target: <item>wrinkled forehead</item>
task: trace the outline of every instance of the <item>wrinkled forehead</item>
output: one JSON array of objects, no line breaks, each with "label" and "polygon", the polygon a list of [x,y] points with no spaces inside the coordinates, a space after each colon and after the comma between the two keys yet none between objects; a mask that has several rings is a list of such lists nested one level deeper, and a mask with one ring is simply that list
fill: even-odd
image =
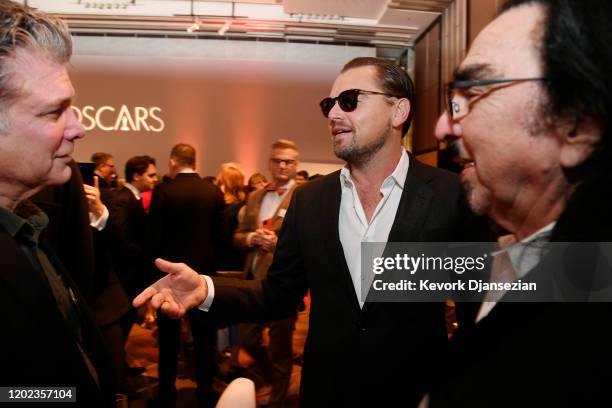
[{"label": "wrinkled forehead", "polygon": [[[489,79],[530,77],[541,76],[544,70],[541,55],[541,48],[545,18],[545,11],[542,5],[532,3],[512,8],[499,16],[483,29],[474,41],[466,57],[457,70],[461,74],[458,79]],[[468,75],[462,75],[466,70]]]}]

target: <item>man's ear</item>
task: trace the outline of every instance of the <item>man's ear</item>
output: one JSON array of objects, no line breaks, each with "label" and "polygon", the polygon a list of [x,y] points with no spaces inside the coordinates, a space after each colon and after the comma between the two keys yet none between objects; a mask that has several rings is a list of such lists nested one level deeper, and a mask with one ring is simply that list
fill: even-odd
[{"label": "man's ear", "polygon": [[596,148],[601,139],[602,127],[600,121],[592,118],[583,118],[578,120],[571,130],[562,134],[562,142],[560,159],[562,167],[568,169],[574,168],[579,166],[588,159]]},{"label": "man's ear", "polygon": [[408,117],[411,109],[410,103],[407,98],[403,98],[399,100],[399,101],[394,111],[392,121],[392,127],[401,127]]}]

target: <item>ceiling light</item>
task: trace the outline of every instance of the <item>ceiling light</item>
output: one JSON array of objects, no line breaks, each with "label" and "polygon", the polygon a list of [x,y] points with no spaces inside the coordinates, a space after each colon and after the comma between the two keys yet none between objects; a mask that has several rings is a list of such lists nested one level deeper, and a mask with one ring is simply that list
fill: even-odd
[{"label": "ceiling light", "polygon": [[225,20],[225,22],[223,26],[218,30],[218,35],[223,36],[229,29],[231,25],[231,21],[229,20]]}]

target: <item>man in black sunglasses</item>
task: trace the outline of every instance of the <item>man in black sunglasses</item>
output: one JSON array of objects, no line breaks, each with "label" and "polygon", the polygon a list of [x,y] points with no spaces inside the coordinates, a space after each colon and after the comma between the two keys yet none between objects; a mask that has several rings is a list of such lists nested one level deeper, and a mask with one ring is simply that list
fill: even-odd
[{"label": "man in black sunglasses", "polygon": [[[506,2],[501,14],[478,35],[448,88],[448,110],[438,121],[435,135],[456,145],[465,168],[460,176],[469,189],[469,202],[474,211],[488,215],[512,234],[503,238],[504,243],[511,243],[513,280],[536,282],[538,293],[527,303],[516,302],[516,293],[507,292],[496,302],[483,302],[475,324],[466,331],[460,329],[452,339],[453,371],[430,395],[428,407],[588,407],[609,404],[612,358],[609,342],[612,337],[612,298],[602,296],[610,286],[612,263],[610,210],[612,206],[612,137],[611,133],[612,81],[612,49],[609,44],[612,30],[612,2],[596,0],[511,0]],[[529,268],[518,262],[527,252],[521,248],[544,244],[548,250],[530,254]],[[502,276],[493,266],[492,277]],[[571,303],[578,301],[597,300],[593,303]]]},{"label": "man in black sunglasses", "polygon": [[247,320],[289,317],[301,299],[310,288],[311,302],[309,334],[305,349],[300,401],[303,407],[393,406],[398,398],[408,407],[415,406],[436,375],[441,373],[447,338],[444,303],[369,303],[361,296],[361,242],[394,241],[403,242],[426,241],[455,241],[463,232],[458,220],[462,219],[459,181],[455,175],[422,164],[404,150],[402,139],[412,121],[414,101],[414,85],[404,70],[384,59],[372,58],[356,58],[345,65],[332,87],[331,96],[319,103],[328,123],[334,153],[348,163],[343,169],[309,183],[296,189],[281,229],[273,263],[264,281],[234,283],[215,278],[203,278],[185,266],[158,260],[156,266],[181,280],[181,284],[173,284],[167,277],[150,287],[134,301],[138,305],[151,296],[153,306],[178,317],[187,308],[200,306],[216,317]]}]

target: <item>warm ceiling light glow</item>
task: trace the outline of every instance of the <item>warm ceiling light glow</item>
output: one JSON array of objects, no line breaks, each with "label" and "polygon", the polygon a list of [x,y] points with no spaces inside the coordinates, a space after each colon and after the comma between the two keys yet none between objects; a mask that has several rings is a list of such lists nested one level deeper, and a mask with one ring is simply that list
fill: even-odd
[{"label": "warm ceiling light glow", "polygon": [[224,24],[218,31],[218,35],[223,36],[229,29],[231,25],[231,21],[230,20],[226,20]]}]

